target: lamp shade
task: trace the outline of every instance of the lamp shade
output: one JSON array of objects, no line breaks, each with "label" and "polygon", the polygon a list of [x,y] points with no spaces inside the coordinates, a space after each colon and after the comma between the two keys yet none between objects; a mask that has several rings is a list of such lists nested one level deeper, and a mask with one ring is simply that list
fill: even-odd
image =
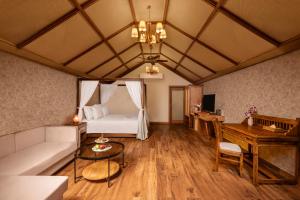
[{"label": "lamp shade", "polygon": [[163,26],[161,22],[158,22],[156,25],[156,31],[157,33],[161,33],[162,29],[163,31]]},{"label": "lamp shade", "polygon": [[139,22],[138,29],[139,27],[139,31],[144,32],[146,31],[146,22],[142,20]]},{"label": "lamp shade", "polygon": [[156,40],[156,36],[154,35],[151,36],[151,41],[150,42],[151,44],[155,44],[157,41]]},{"label": "lamp shade", "polygon": [[146,41],[146,37],[145,33],[141,33],[140,36],[140,41],[139,39],[140,42],[145,43]]},{"label": "lamp shade", "polygon": [[135,28],[132,28],[131,35],[132,38],[138,38],[138,32],[137,28],[133,27]]},{"label": "lamp shade", "polygon": [[165,29],[162,29],[161,33],[160,34],[160,39],[166,39],[167,37],[167,35]]}]

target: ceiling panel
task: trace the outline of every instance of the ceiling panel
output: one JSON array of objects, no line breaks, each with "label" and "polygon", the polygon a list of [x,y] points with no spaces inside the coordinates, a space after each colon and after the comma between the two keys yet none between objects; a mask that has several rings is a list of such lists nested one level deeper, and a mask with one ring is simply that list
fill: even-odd
[{"label": "ceiling panel", "polygon": [[173,60],[177,62],[182,58],[182,54],[181,54],[169,47],[163,44],[161,50],[162,53],[169,57]]},{"label": "ceiling panel", "polygon": [[172,0],[169,5],[169,9],[168,13],[167,20],[176,26],[185,31],[191,35],[196,36],[212,11],[214,9],[213,8],[203,1],[195,0],[189,0],[185,1],[179,0]]},{"label": "ceiling panel", "polygon": [[[159,48],[160,44],[156,44],[152,45],[152,53],[159,53]],[[142,44],[144,54],[145,53],[150,53],[150,46],[147,44]]]},{"label": "ceiling panel", "polygon": [[212,51],[204,46],[198,43],[194,43],[190,50],[189,50],[187,54],[193,58],[197,60],[207,66],[216,71],[220,71],[221,70],[226,69],[233,66],[234,64],[222,57]]},{"label": "ceiling panel", "polygon": [[95,75],[93,76],[101,77],[105,75],[107,73],[113,70],[121,65],[121,62],[116,58],[106,63],[97,69],[90,73],[90,75]]},{"label": "ceiling panel", "polygon": [[167,39],[165,39],[166,43],[170,44],[171,45],[177,49],[183,52],[187,51],[186,50],[192,42],[192,40],[176,30],[171,27],[167,25],[165,26],[167,33]]},{"label": "ceiling panel", "polygon": [[184,58],[181,64],[183,66],[189,69],[195,73],[202,77],[204,77],[208,76],[212,74],[213,73],[203,67],[199,65],[193,61],[187,58]]},{"label": "ceiling panel", "polygon": [[200,80],[199,79],[199,78],[187,70],[179,66],[176,70],[178,71],[188,78],[194,81]]},{"label": "ceiling panel", "polygon": [[148,20],[148,13],[147,6],[150,5],[151,5],[151,21],[162,21],[163,19],[164,6],[165,0],[133,0],[133,4],[135,11],[136,17],[138,21],[143,20]]},{"label": "ceiling panel", "polygon": [[177,65],[178,64],[172,61],[166,57],[162,55],[161,54],[160,59],[166,60],[169,62],[165,63],[172,68],[175,68]]},{"label": "ceiling panel", "polygon": [[127,63],[126,66],[128,66],[130,68],[134,67],[134,66],[143,61],[142,57],[140,56],[136,58]]},{"label": "ceiling panel", "polygon": [[131,27],[123,31],[111,39],[110,38],[109,42],[117,52],[120,52],[129,46],[136,42],[136,39],[130,37],[131,33]]},{"label": "ceiling panel", "polygon": [[208,44],[221,52],[237,61],[244,61],[276,47],[267,42],[246,29],[235,22],[228,18],[224,15],[219,12],[210,24],[200,36],[200,40]]},{"label": "ceiling panel", "polygon": [[114,55],[113,53],[106,44],[103,44],[99,46],[90,51],[67,65],[67,67],[72,68],[78,70],[82,72],[86,72],[93,68],[94,67],[108,59]]},{"label": "ceiling panel", "polygon": [[127,61],[141,53],[141,51],[139,46],[138,44],[134,46],[129,49],[120,55],[120,56],[123,60],[124,62],[128,62]]},{"label": "ceiling panel", "polygon": [[69,11],[73,9],[72,5],[68,1],[54,0],[38,0],[40,1],[32,0],[0,0],[0,37],[13,43],[16,44],[28,38],[35,33]]},{"label": "ceiling panel", "polygon": [[126,67],[122,67],[118,69],[107,76],[104,78],[116,78],[127,70],[127,68]]},{"label": "ceiling panel", "polygon": [[[100,30],[106,37],[110,35],[124,27],[128,24],[133,21],[130,10],[129,2],[124,0],[101,0],[86,9],[87,14],[89,15],[96,24]],[[130,35],[127,36],[130,37]]]},{"label": "ceiling panel", "polygon": [[[63,63],[69,59],[82,52],[94,44],[100,41],[100,38],[81,16],[80,14],[76,14],[76,15],[68,20],[37,39],[31,43],[24,47],[27,49],[37,54],[53,60],[59,63]],[[84,35],[83,33],[77,30],[84,30]]]},{"label": "ceiling panel", "polygon": [[267,34],[282,42],[300,34],[300,18],[299,14],[300,8],[300,1],[298,0],[260,0],[238,0],[240,1],[233,0],[229,0],[225,5],[225,7],[237,15],[253,25]]}]

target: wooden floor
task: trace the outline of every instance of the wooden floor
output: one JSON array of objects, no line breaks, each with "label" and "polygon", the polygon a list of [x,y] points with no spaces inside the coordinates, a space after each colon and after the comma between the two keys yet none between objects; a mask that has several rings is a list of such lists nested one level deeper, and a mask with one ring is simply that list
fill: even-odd
[{"label": "wooden floor", "polygon": [[[154,200],[159,199],[163,200],[167,199],[190,200],[215,200],[226,199],[230,200],[239,199],[280,199],[284,200],[293,199],[300,199],[300,185],[265,185],[256,187],[252,185],[250,177],[251,169],[246,166],[243,176],[245,177],[239,178],[237,168],[221,164],[218,172],[213,172],[214,160],[214,149],[212,143],[208,143],[202,136],[184,127],[180,126],[156,125],[152,127],[152,136],[146,141],[139,141],[133,138],[114,139],[125,143],[125,158],[127,165],[119,176],[112,180],[112,185],[109,189],[106,182],[93,182],[82,180],[74,184],[73,181],[73,162],[56,174],[69,176],[69,188],[64,195],[64,199],[77,200],[81,199],[122,200]],[[78,161],[79,174],[89,162],[84,161]]]}]

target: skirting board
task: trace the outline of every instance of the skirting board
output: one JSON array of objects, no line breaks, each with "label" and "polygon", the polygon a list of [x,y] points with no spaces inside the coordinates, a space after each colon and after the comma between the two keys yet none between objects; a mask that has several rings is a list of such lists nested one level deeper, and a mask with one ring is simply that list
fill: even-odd
[{"label": "skirting board", "polygon": [[[125,134],[119,133],[121,134],[109,133],[104,133],[104,135],[103,133],[104,137],[113,138],[125,138],[123,137],[130,138],[136,138],[136,134],[129,134],[129,133],[127,134],[123,133]],[[86,135],[88,136],[86,137],[99,137],[102,135],[99,133],[91,133]]]},{"label": "skirting board", "polygon": [[150,122],[150,125],[168,125],[171,123],[167,122]]}]

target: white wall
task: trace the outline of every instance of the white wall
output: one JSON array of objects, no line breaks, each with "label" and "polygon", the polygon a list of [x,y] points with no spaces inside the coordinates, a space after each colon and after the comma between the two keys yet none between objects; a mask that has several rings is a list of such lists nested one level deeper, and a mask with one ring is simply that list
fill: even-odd
[{"label": "white wall", "polygon": [[[151,122],[168,122],[169,120],[169,86],[182,85],[187,85],[191,84],[191,83],[182,78],[173,72],[160,65],[159,64],[160,72],[164,74],[164,78],[161,80],[148,80],[150,79],[145,80],[145,84],[147,85],[147,105],[149,117]],[[131,78],[138,78],[140,73],[141,73],[145,72],[145,68],[146,64],[145,64],[133,71],[124,77]]]}]

